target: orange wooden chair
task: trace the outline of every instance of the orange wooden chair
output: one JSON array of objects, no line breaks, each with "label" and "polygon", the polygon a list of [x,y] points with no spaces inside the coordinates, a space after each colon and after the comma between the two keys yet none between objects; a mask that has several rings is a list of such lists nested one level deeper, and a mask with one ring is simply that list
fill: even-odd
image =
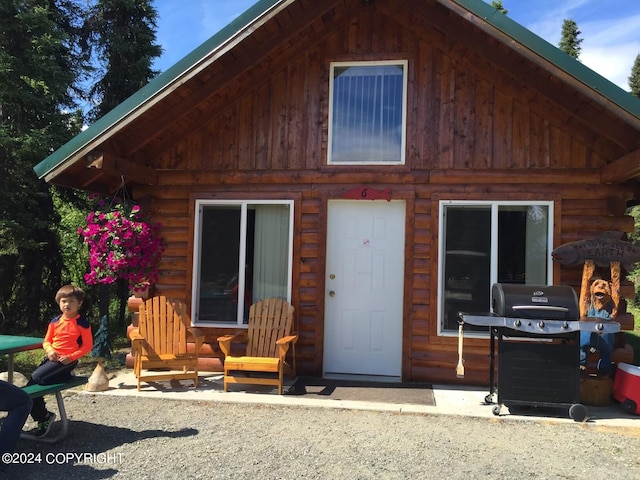
[{"label": "orange wooden chair", "polygon": [[[176,379],[192,379],[196,388],[198,384],[198,355],[204,339],[204,334],[196,328],[191,327],[185,304],[177,300],[170,300],[163,296],[156,296],[147,300],[140,305],[138,327],[132,330],[129,335],[132,342],[132,350],[134,354],[134,373],[137,379],[137,387],[139,391],[141,381],[171,380]],[[187,348],[187,342],[189,334],[195,339],[195,350],[191,354]]]},{"label": "orange wooden chair", "polygon": [[[269,298],[257,302],[250,306],[248,331],[233,335],[222,336],[218,338],[219,345],[225,356],[224,365],[224,392],[228,391],[228,383],[236,383],[267,385],[277,385],[279,394],[283,394],[283,382],[284,374],[295,377],[295,346],[298,336],[291,333],[293,321],[294,307],[284,300],[276,298]],[[231,348],[232,342],[246,342],[246,351],[244,356],[235,356],[231,354]],[[292,366],[286,362],[286,355],[290,346],[292,346],[293,357]],[[277,378],[270,375],[262,375],[266,374],[277,374]]]}]

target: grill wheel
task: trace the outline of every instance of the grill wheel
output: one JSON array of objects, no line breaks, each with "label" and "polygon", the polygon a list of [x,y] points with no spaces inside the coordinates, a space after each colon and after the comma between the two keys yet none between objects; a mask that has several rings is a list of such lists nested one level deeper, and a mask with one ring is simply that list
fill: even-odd
[{"label": "grill wheel", "polygon": [[569,409],[569,416],[575,421],[581,422],[585,420],[587,416],[587,410],[585,406],[581,404],[573,404]]}]

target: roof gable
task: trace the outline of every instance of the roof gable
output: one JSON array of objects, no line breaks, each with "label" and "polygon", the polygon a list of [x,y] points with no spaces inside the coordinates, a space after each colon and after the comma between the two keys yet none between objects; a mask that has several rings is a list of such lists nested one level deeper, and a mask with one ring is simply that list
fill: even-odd
[{"label": "roof gable", "polygon": [[[474,15],[466,16],[468,20],[488,32],[493,28],[511,39],[530,52],[520,51],[525,55],[536,55],[543,61],[548,62],[582,83],[587,88],[592,89],[597,96],[602,97],[616,105],[633,117],[633,121],[640,121],[640,99],[631,95],[612,82],[591,69],[507,16],[498,11],[482,0],[455,0],[451,3],[456,3]],[[486,27],[481,26],[486,22]]]},{"label": "roof gable", "polygon": [[[216,62],[227,52],[243,42],[274,19],[283,10],[295,4],[300,0],[261,0],[208,40],[117,107],[41,162],[34,169],[38,177],[52,182],[71,165],[80,161],[99,145],[133,122],[151,108],[168,97],[184,84],[202,73],[204,69]],[[542,68],[551,72],[562,81],[572,83],[572,88],[577,88],[590,99],[636,129],[640,130],[640,100],[634,97],[512,20],[498,12],[482,0],[431,0],[429,8],[436,4],[450,10],[465,20]],[[298,19],[292,15],[287,19],[293,27]],[[339,2],[325,2],[341,9]],[[286,28],[279,23],[278,28]]]}]

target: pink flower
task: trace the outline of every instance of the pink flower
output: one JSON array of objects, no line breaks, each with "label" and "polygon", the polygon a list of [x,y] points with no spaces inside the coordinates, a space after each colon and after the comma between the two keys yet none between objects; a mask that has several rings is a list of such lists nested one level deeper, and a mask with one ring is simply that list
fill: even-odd
[{"label": "pink flower", "polygon": [[159,235],[160,225],[150,223],[144,220],[139,206],[135,205],[128,211],[120,205],[116,205],[116,210],[106,212],[97,210],[88,214],[86,220],[88,225],[78,230],[89,249],[89,264],[90,270],[85,276],[86,284],[110,284],[121,278],[128,281],[130,289],[134,290],[141,285],[156,281],[158,277],[158,266],[166,246],[165,240]]}]

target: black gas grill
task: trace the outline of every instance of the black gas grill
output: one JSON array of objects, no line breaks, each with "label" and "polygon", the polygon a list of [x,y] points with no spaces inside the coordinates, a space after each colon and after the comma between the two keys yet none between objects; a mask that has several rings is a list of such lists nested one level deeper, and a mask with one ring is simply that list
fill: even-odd
[{"label": "black gas grill", "polygon": [[574,289],[569,286],[545,286],[514,284],[493,284],[492,289],[492,309],[495,315],[507,317],[513,317],[536,318],[543,317],[550,320],[573,320],[579,318],[578,299]]},{"label": "black gas grill", "polygon": [[[497,390],[497,404],[492,411],[499,416],[502,406],[567,407],[571,418],[579,422],[585,419],[588,411],[580,403],[580,332],[615,333],[620,329],[619,323],[597,319],[580,319],[578,300],[575,290],[568,286],[547,286],[497,283],[492,286],[492,312],[483,314],[460,313],[461,323],[490,327],[490,394],[484,399],[488,403],[492,403]],[[495,343],[498,339],[498,383],[495,382]]]}]

